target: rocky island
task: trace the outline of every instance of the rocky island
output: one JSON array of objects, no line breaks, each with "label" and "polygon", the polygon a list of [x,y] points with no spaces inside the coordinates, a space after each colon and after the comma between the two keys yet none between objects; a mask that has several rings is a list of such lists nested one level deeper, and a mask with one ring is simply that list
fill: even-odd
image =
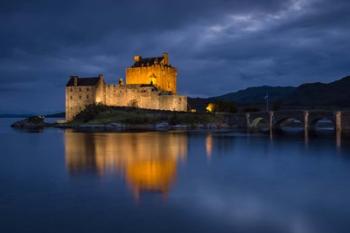
[{"label": "rocky island", "polygon": [[46,123],[43,117],[31,117],[14,123],[11,127],[23,129],[41,129],[46,127],[69,128],[81,131],[119,131],[142,130],[171,130],[180,129],[184,130],[199,129],[227,129],[229,126],[222,115],[210,113],[181,112],[154,110],[126,107],[114,107],[102,105],[89,105],[72,120],[71,121],[52,123]]}]

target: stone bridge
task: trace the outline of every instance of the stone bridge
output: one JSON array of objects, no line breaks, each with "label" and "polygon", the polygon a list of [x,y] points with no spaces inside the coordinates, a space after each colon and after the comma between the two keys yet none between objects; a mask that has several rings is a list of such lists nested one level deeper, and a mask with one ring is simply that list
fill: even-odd
[{"label": "stone bridge", "polygon": [[310,111],[300,110],[287,110],[285,111],[255,112],[249,113],[228,114],[224,114],[226,122],[230,125],[234,125],[240,128],[245,128],[249,130],[255,130],[259,129],[264,125],[267,129],[271,131],[280,129],[283,124],[289,121],[295,120],[300,122],[303,126],[306,131],[310,131],[314,130],[316,125],[318,121],[323,120],[328,120],[332,122],[335,130],[338,132],[346,132],[350,133],[350,112],[344,111],[311,110]]}]

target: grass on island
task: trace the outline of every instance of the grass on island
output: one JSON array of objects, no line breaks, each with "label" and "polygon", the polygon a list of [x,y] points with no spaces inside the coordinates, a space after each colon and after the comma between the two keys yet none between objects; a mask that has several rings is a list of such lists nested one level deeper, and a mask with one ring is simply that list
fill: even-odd
[{"label": "grass on island", "polygon": [[218,123],[222,118],[214,115],[215,114],[205,113],[175,112],[171,111],[150,110],[133,108],[127,107],[113,107],[102,105],[90,105],[84,110],[76,116],[74,120],[70,123],[74,125],[85,124],[107,124],[111,123],[134,124],[153,124],[162,122],[166,122],[172,125],[181,124],[193,125],[198,124]]}]

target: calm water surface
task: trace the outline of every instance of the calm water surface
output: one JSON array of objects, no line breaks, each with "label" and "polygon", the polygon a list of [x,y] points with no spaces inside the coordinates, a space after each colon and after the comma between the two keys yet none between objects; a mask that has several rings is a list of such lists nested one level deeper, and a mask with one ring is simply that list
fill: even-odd
[{"label": "calm water surface", "polygon": [[350,232],[350,150],[349,139],[336,140],[334,135],[313,136],[306,141],[303,136],[293,135],[280,137],[231,133],[193,133],[169,132],[119,133],[81,133],[52,129],[37,133],[21,132],[9,128],[9,123],[14,120],[0,119],[0,232],[8,233],[15,232],[159,232],[284,232],[309,233]]}]

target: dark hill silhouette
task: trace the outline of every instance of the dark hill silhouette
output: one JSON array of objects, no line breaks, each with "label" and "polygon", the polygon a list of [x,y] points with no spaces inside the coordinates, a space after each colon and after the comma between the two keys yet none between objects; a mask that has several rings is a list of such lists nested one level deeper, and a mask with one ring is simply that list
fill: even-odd
[{"label": "dark hill silhouette", "polygon": [[189,98],[189,103],[192,108],[203,109],[202,107],[206,105],[206,103],[218,100],[234,102],[239,105],[260,105],[265,103],[265,97],[268,92],[270,102],[285,106],[322,107],[350,107],[350,75],[339,80],[329,83],[319,83],[321,82],[303,84],[297,87],[275,87],[269,86],[253,87],[235,92],[233,92],[218,96],[206,98]]},{"label": "dark hill silhouette", "polygon": [[293,93],[290,94],[281,99],[282,102],[287,105],[308,106],[329,106],[350,107],[350,75],[339,80],[326,84],[318,82],[319,83],[310,83],[301,85],[291,92]]},{"label": "dark hill silhouette", "polygon": [[231,101],[242,104],[255,104],[264,103],[265,101],[265,97],[268,93],[270,101],[276,101],[281,99],[290,94],[294,91],[295,87],[278,87],[266,86],[263,86],[259,87],[252,87],[242,90],[215,97],[209,98],[209,99],[213,100],[217,99],[225,101]]}]

